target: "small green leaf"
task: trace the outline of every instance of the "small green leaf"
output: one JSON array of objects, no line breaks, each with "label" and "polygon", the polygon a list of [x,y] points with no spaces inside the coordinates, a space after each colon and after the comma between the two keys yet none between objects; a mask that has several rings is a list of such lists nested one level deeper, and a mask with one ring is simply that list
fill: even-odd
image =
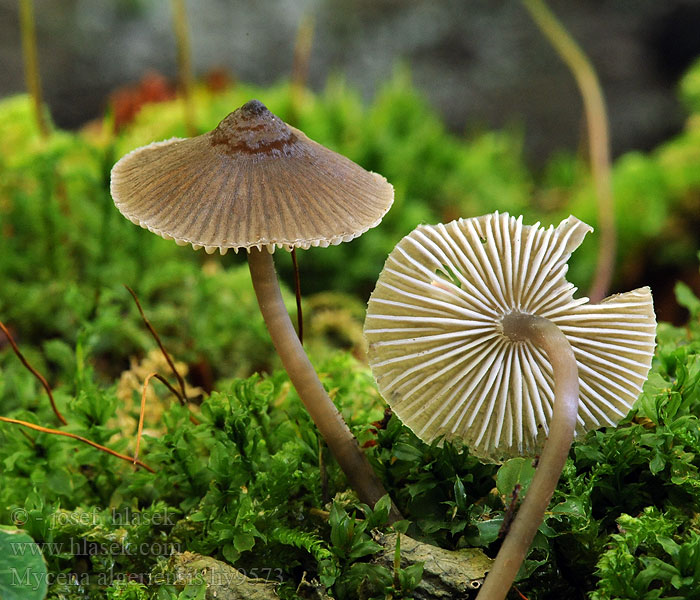
[{"label": "small green leaf", "polygon": [[399,460],[412,461],[421,461],[423,457],[423,453],[420,449],[403,442],[399,442],[394,446],[393,451],[394,456]]},{"label": "small green leaf", "polygon": [[679,551],[681,547],[674,541],[670,538],[663,536],[658,536],[657,539],[659,543],[670,556],[675,559],[678,555]]},{"label": "small green leaf", "polygon": [[503,523],[503,517],[498,518],[485,521],[476,522],[476,526],[479,532],[479,545],[487,545],[494,541],[498,538],[498,534]]},{"label": "small green leaf", "polygon": [[665,468],[666,462],[664,458],[657,452],[652,460],[651,460],[649,465],[651,473],[655,475],[660,472]]},{"label": "small green leaf", "polygon": [[228,543],[223,546],[222,552],[227,561],[233,564],[240,558],[240,552],[235,548],[233,544]]},{"label": "small green leaf", "polygon": [[410,525],[410,521],[406,520],[401,520],[394,522],[392,526],[394,530],[398,533],[406,533],[407,530]]},{"label": "small green leaf", "polygon": [[421,580],[423,573],[424,563],[420,562],[409,566],[404,569],[400,569],[399,576],[402,590],[404,593],[408,592],[412,592]]},{"label": "small green leaf", "polygon": [[692,317],[694,318],[700,315],[700,300],[694,294],[690,287],[684,283],[679,281],[675,285],[674,290],[678,303],[682,306],[688,309]]},{"label": "small green leaf", "polygon": [[551,513],[557,515],[565,515],[581,517],[585,516],[585,511],[583,503],[581,499],[576,497],[571,497],[566,500],[556,505],[551,509]]},{"label": "small green leaf", "polygon": [[368,511],[369,513],[367,517],[367,528],[372,529],[380,526],[386,524],[391,507],[391,500],[390,495],[386,494],[377,501],[372,511]]},{"label": "small green leaf", "polygon": [[249,533],[237,533],[233,539],[233,544],[237,551],[242,552],[252,549],[255,544],[255,539],[253,535]]},{"label": "small green leaf", "polygon": [[21,530],[7,527],[0,527],[0,599],[5,600],[43,600],[47,592],[47,568],[40,548],[29,535]]},{"label": "small green leaf", "polygon": [[382,546],[371,540],[368,539],[354,543],[351,551],[348,556],[349,559],[355,559],[375,553],[382,550]]},{"label": "small green leaf", "polygon": [[460,478],[456,477],[455,479],[454,488],[455,504],[456,502],[457,507],[461,512],[465,512],[467,509],[467,499],[464,486]]},{"label": "small green leaf", "polygon": [[496,485],[499,492],[503,495],[509,497],[513,492],[515,486],[519,484],[521,487],[520,494],[525,493],[534,475],[535,469],[532,463],[532,459],[519,457],[508,460],[498,471],[496,478]]}]

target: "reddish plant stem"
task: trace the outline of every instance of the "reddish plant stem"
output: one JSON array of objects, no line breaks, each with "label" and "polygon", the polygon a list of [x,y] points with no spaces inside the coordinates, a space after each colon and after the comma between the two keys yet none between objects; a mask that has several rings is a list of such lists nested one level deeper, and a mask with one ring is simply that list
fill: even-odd
[{"label": "reddish plant stem", "polygon": [[176,392],[169,384],[165,383],[177,397],[181,405],[186,406],[186,392],[184,380],[178,371],[154,328],[145,315],[138,298],[135,293],[128,285],[124,285],[133,298],[140,314],[141,318],[158,345],[166,361],[177,380],[180,388],[180,393]]},{"label": "reddish plant stem", "polygon": [[[155,378],[166,386],[170,392],[178,398],[178,393],[168,381],[161,375],[155,372],[151,373],[145,378],[142,391],[139,421],[137,431],[137,436],[136,447],[134,455],[135,460],[138,457],[142,432],[145,414],[146,396],[146,391],[151,378]],[[189,419],[193,424],[198,425],[199,421],[190,413]]]},{"label": "reddish plant stem", "polygon": [[22,354],[9,331],[4,324],[0,320],[0,328],[7,338],[13,350],[22,363],[41,383],[49,398],[53,411],[59,420],[64,425],[68,424],[66,420],[60,412],[57,406],[50,386],[44,377],[37,370],[33,368]]},{"label": "reddish plant stem", "polygon": [[292,248],[291,252],[294,274],[295,290],[295,294],[297,313],[297,330],[300,343],[303,344],[303,316],[301,302],[301,295],[299,270],[297,261],[296,250]]},{"label": "reddish plant stem", "polygon": [[40,432],[67,437],[89,445],[97,449],[107,453],[120,459],[134,464],[145,469],[154,474],[155,470],[141,461],[132,457],[121,454],[117,452],[81,436],[68,432],[44,427],[24,421],[0,416],[0,421],[27,427]]}]

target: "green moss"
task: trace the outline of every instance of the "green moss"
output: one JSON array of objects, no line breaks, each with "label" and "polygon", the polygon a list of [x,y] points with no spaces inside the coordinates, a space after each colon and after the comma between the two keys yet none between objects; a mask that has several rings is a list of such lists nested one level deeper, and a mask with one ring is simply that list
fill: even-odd
[{"label": "green moss", "polygon": [[[51,579],[49,598],[191,598],[203,593],[200,586],[145,585],[124,578],[161,572],[169,549],[206,553],[246,571],[268,569],[280,580],[279,594],[292,598],[302,577],[320,580],[337,598],[410,596],[420,570],[393,572],[370,562],[377,550],[370,534],[373,526],[386,529],[382,506],[373,511],[358,505],[279,366],[258,310],[242,256],[206,257],[141,230],[117,214],[108,193],[109,170],[120,154],[152,141],[185,134],[178,102],[144,107],[133,124],[116,136],[55,131],[45,143],[37,135],[26,96],[0,101],[0,318],[12,328],[29,360],[48,376],[70,431],[124,452],[134,451],[133,433],[114,414],[137,418],[116,390],[119,374],[156,347],[123,284],[131,285],[171,354],[190,368],[189,382],[208,391],[195,404],[199,425],[156,383],[160,418],[148,420],[140,457],[157,471],[154,475],[76,441],[0,425],[0,523],[20,526],[43,546]],[[384,404],[364,363],[359,329],[366,299],[391,248],[418,223],[506,210],[551,224],[571,212],[595,225],[595,202],[584,162],[570,155],[556,156],[541,174],[533,174],[524,163],[521,132],[483,132],[466,138],[450,134],[413,87],[406,69],[398,69],[370,106],[341,78],[330,79],[321,95],[309,94],[294,116],[299,127],[318,140],[387,177],[396,189],[396,203],[381,225],[349,244],[301,253],[302,286],[310,312],[307,345],[323,381],[405,517],[408,534],[449,549],[478,545],[493,556],[514,480],[525,484],[530,465],[521,460],[500,467],[481,464],[462,447],[423,444],[394,417],[385,418]],[[587,594],[599,599],[692,597],[698,549],[700,368],[700,300],[680,284],[676,295],[691,317],[684,328],[661,324],[655,363],[639,403],[620,427],[595,432],[576,442],[518,587],[530,600]],[[698,113],[693,94],[696,67],[682,83],[688,106],[694,111],[684,132],[650,153],[630,153],[617,160],[613,173],[620,241],[619,278],[636,277],[646,269],[696,268],[698,199],[700,195]],[[0,395],[4,415],[54,427],[57,423],[38,384],[5,345],[0,353]],[[235,107],[256,96],[285,119],[292,113],[287,84],[265,89],[239,85],[218,95],[196,90],[199,131],[208,130]],[[591,237],[574,265],[573,279],[585,286],[593,270],[597,247]],[[290,282],[291,262],[287,253],[277,253],[278,270]],[[287,307],[293,312],[293,298],[285,289]]]}]

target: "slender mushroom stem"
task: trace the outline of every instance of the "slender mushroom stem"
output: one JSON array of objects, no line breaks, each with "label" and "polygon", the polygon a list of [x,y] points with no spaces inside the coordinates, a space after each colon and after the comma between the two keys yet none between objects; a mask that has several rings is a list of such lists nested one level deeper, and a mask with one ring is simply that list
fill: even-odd
[{"label": "slender mushroom stem", "polygon": [[[268,251],[251,248],[248,255],[248,263],[254,288],[262,314],[274,345],[291,380],[294,387],[353,489],[357,492],[361,501],[373,507],[386,492],[381,482],[359,447],[358,443],[322,385],[300,342],[290,319],[282,298],[272,256]],[[402,518],[398,510],[393,504],[389,517],[391,523]]]},{"label": "slender mushroom stem", "polygon": [[552,366],[554,379],[554,403],[548,438],[540,457],[538,466],[524,500],[499,551],[478,596],[478,600],[501,600],[505,599],[541,523],[563,469],[574,435],[577,417],[579,389],[577,364],[570,344],[559,328],[549,320],[538,316],[520,313],[511,313],[502,319],[503,333],[516,342],[531,342],[544,350]]}]

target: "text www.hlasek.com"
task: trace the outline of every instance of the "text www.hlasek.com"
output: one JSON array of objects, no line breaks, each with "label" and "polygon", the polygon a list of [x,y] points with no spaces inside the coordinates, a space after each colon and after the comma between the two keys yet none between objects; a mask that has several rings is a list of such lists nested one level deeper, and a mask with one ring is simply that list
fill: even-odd
[{"label": "text www.hlasek.com", "polygon": [[33,542],[19,542],[11,543],[11,553],[15,556],[35,555],[52,556],[69,554],[74,555],[137,555],[166,556],[181,551],[179,544],[160,542],[153,542],[138,544],[105,543],[93,542],[81,538],[81,540],[71,540],[70,543],[56,542],[37,543]]},{"label": "text www.hlasek.com", "polygon": [[[83,539],[77,540],[73,539],[68,542],[10,542],[10,553],[15,556],[52,556],[81,555],[85,556],[108,555],[124,555],[133,556],[137,555],[166,556],[180,552],[179,544],[154,542],[138,544],[105,543],[93,542]],[[30,567],[18,568],[10,566],[11,584],[35,591],[44,585],[65,584],[95,585],[105,587],[121,580],[132,579],[134,574],[128,575],[110,572],[93,575],[86,573],[56,573],[36,572]],[[145,574],[142,578],[149,580],[149,576]],[[163,583],[179,583],[164,581]]]}]

